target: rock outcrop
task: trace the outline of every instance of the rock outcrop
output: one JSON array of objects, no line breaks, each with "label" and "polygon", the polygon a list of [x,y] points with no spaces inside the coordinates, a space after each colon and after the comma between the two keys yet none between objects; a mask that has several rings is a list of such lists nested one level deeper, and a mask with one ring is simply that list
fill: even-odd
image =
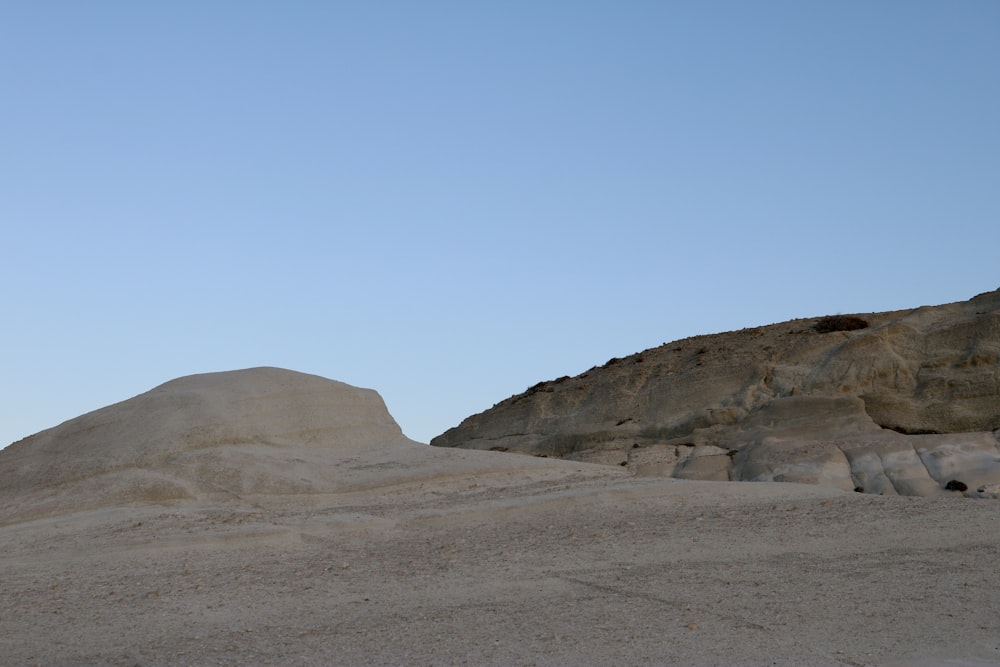
[{"label": "rock outcrop", "polygon": [[1000,290],[964,302],[885,313],[804,319],[740,331],[689,338],[608,362],[578,375],[540,383],[472,417],[431,441],[434,446],[488,449],[619,465],[640,473],[706,480],[790,481],[830,484],[847,490],[904,495],[948,495],[947,484],[954,479],[967,485],[966,495],[988,494],[1000,477]]},{"label": "rock outcrop", "polygon": [[174,380],[128,400],[91,412],[29,437],[0,450],[0,523],[91,509],[142,504],[238,504],[254,506],[310,502],[309,496],[428,485],[442,492],[473,477],[485,487],[494,481],[502,485],[569,475],[604,475],[603,471],[556,461],[520,461],[486,452],[441,451],[406,438],[377,393],[313,375],[275,368],[252,369],[190,376]]}]

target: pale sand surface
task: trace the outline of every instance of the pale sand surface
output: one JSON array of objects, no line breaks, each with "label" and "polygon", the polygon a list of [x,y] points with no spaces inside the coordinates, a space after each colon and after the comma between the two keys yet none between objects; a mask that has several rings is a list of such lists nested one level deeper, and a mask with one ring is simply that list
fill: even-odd
[{"label": "pale sand surface", "polygon": [[1000,665],[1000,505],[992,501],[871,496],[795,484],[719,483],[627,478],[612,474],[478,483],[474,476],[314,496],[92,510],[0,526],[0,665],[873,665]]},{"label": "pale sand surface", "polygon": [[788,483],[717,483],[634,477],[624,468],[491,452],[428,447],[406,439],[375,392],[285,370],[264,368],[180,378],[127,401],[78,417],[0,451],[0,666],[25,665],[875,665],[919,660],[1000,663],[1000,504],[992,500],[882,496]]}]

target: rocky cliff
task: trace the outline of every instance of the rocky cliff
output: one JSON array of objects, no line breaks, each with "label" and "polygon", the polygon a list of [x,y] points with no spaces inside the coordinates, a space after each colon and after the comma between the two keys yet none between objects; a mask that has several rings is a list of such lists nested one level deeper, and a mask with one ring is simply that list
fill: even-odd
[{"label": "rocky cliff", "polygon": [[540,383],[476,415],[431,441],[434,446],[488,449],[619,465],[639,473],[707,480],[767,480],[824,483],[865,492],[934,495],[962,491],[971,495],[996,493],[1000,469],[1000,289],[964,302],[892,312],[815,318],[681,340],[610,362],[580,374]]}]

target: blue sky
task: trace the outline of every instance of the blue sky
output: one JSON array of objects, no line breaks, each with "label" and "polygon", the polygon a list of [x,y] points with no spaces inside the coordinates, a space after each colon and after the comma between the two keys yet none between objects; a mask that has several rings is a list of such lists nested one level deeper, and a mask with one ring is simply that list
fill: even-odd
[{"label": "blue sky", "polygon": [[1000,286],[1000,3],[993,1],[765,1],[253,2],[38,2],[0,5],[0,253],[0,393],[0,446],[181,375],[262,365],[282,366],[379,390],[406,434],[422,442],[538,381],[581,372],[598,363],[687,336],[824,314],[889,310],[961,300]]}]

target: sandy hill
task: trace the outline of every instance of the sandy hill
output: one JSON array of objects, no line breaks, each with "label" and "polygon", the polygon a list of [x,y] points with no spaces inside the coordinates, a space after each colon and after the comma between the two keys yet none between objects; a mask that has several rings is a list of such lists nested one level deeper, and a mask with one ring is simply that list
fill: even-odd
[{"label": "sandy hill", "polygon": [[312,375],[272,367],[189,376],[168,382],[136,397],[81,416],[27,438],[0,451],[0,522],[86,509],[145,503],[253,503],[305,502],[316,495],[447,481],[457,483],[469,476],[495,481],[514,476],[527,480],[571,474],[586,474],[587,466],[543,465],[520,458],[477,452],[458,456],[406,439],[376,392]]},{"label": "sandy hill", "polygon": [[944,495],[947,485],[971,495],[995,495],[1000,472],[1000,290],[964,302],[892,312],[807,319],[682,340],[609,362],[579,375],[540,383],[468,419],[430,442],[436,446],[499,450],[624,466],[639,473],[705,480],[790,481],[830,484],[845,490],[911,495]]}]

